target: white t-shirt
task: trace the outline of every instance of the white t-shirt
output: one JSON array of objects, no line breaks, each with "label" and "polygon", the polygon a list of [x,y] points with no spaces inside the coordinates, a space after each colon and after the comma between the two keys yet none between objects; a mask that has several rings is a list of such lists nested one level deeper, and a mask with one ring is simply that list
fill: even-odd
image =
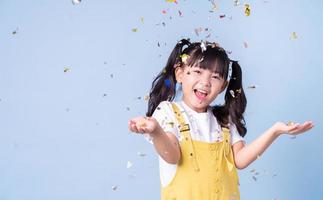
[{"label": "white t-shirt", "polygon": [[[222,141],[222,132],[221,127],[218,123],[216,118],[212,112],[211,107],[207,108],[207,112],[201,113],[196,112],[184,103],[184,100],[179,102],[175,102],[181,111],[186,123],[189,123],[190,131],[192,140],[207,142],[211,143],[212,142]],[[180,142],[183,138],[179,135],[178,123],[175,115],[172,108],[171,102],[163,101],[158,106],[155,110],[152,116],[157,120],[165,132],[170,132],[174,134]],[[164,161],[162,157],[159,156],[159,163],[160,175],[161,183],[162,187],[166,187],[170,183],[174,177],[176,173],[177,168],[177,164],[171,164]],[[239,141],[244,141],[237,131],[236,126],[232,123],[230,123],[229,126],[231,137],[231,145]],[[153,142],[148,134],[144,134],[146,139],[151,143]]]}]

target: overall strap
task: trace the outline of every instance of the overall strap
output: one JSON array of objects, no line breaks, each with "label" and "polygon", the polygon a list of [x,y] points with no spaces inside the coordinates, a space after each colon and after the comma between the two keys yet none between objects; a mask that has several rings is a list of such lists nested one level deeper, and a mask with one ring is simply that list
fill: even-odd
[{"label": "overall strap", "polygon": [[199,171],[199,167],[196,159],[196,155],[192,141],[190,133],[190,128],[188,123],[185,123],[185,119],[177,105],[174,103],[172,103],[172,107],[177,120],[179,124],[180,135],[181,134],[184,136],[185,142],[188,142],[189,150],[189,156],[195,171]]}]

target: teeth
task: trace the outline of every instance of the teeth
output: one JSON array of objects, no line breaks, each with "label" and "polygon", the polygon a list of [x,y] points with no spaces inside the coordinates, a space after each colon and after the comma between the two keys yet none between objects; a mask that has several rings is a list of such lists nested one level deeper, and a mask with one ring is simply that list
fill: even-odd
[{"label": "teeth", "polygon": [[207,92],[206,91],[197,89],[197,91],[201,92],[199,93],[207,94]]}]

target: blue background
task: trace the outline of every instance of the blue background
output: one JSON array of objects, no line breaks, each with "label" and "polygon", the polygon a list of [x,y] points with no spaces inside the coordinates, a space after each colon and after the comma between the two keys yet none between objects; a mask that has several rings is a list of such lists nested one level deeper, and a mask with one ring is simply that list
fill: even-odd
[{"label": "blue background", "polygon": [[[241,197],[248,200],[283,199],[288,200],[321,199],[323,175],[321,169],[323,162],[322,146],[323,142],[321,121],[323,96],[320,82],[323,73],[322,38],[323,32],[322,15],[323,1],[304,1],[298,0],[240,1],[240,5],[235,6],[233,1],[216,1],[216,10],[210,1],[178,0],[177,4],[164,1],[122,1],[100,0],[84,1],[74,6],[71,1],[46,1],[42,0],[26,1],[0,0],[0,200],[30,199],[34,200],[137,199],[159,199],[159,182],[158,159],[153,146],[141,136],[130,133],[127,126],[129,118],[146,114],[147,102],[144,98],[148,93],[153,79],[164,66],[173,46],[182,38],[191,38],[192,42],[204,39],[218,42],[227,50],[233,52],[228,56],[240,62],[243,70],[243,84],[249,101],[245,115],[248,131],[245,139],[249,144],[277,121],[298,121],[313,120],[316,126],[308,132],[295,138],[284,134],[256,161],[247,168],[239,171]],[[248,17],[244,16],[244,3],[250,4],[252,14]],[[223,103],[223,96],[219,96],[215,103]],[[197,35],[194,30],[200,27],[204,30]],[[134,165],[127,169],[128,160]],[[256,89],[247,89],[252,85],[257,85]],[[298,39],[291,38],[294,31]],[[140,156],[138,152],[146,154]]]}]

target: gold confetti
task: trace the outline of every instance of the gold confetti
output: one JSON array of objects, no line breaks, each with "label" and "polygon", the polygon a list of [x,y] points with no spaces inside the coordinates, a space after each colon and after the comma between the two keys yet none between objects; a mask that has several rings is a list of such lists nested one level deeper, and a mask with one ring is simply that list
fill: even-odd
[{"label": "gold confetti", "polygon": [[70,70],[70,68],[66,67],[64,69],[64,73],[71,71]]},{"label": "gold confetti", "polygon": [[132,31],[133,32],[137,32],[139,30],[137,28],[133,28]]},{"label": "gold confetti", "polygon": [[297,32],[292,32],[291,37],[291,39],[295,39],[295,41],[298,37],[296,33]]},{"label": "gold confetti", "polygon": [[286,124],[287,126],[291,126],[295,124],[294,122],[290,121],[289,120]]},{"label": "gold confetti", "polygon": [[138,122],[138,126],[146,126],[147,124],[146,123],[146,119],[145,118],[141,118]]},{"label": "gold confetti", "polygon": [[144,22],[144,18],[142,16],[140,19],[143,24]]},{"label": "gold confetti", "polygon": [[250,5],[249,4],[245,4],[245,16],[250,16],[251,8],[250,10]]},{"label": "gold confetti", "polygon": [[147,101],[149,100],[149,95],[145,95],[144,100]]},{"label": "gold confetti", "polygon": [[167,122],[166,124],[172,127],[173,129],[174,125],[174,122]]},{"label": "gold confetti", "polygon": [[184,54],[180,55],[180,57],[183,63],[187,63],[186,62],[189,57],[187,54]]},{"label": "gold confetti", "polygon": [[236,91],[236,92],[241,94],[241,88],[237,90]]},{"label": "gold confetti", "polygon": [[163,71],[164,75],[166,73],[166,69],[164,67]]},{"label": "gold confetti", "polygon": [[166,0],[166,2],[171,3],[177,3],[177,1],[175,0]]}]

